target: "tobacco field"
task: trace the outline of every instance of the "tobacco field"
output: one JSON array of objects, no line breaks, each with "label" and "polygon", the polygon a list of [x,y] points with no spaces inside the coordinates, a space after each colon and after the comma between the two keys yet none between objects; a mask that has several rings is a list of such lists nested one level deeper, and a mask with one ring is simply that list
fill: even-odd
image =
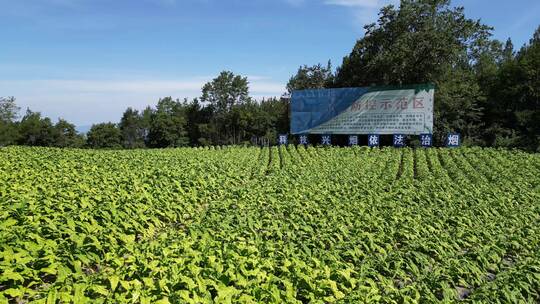
[{"label": "tobacco field", "polygon": [[540,155],[515,151],[477,148],[446,149],[305,147],[288,145],[268,148],[244,147],[224,147],[115,151],[14,147],[0,148],[0,303],[456,303],[540,303]]}]

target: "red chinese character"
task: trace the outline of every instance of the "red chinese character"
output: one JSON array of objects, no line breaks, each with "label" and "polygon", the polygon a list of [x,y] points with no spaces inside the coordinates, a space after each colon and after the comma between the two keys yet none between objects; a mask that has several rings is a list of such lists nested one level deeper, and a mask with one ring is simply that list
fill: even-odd
[{"label": "red chinese character", "polygon": [[367,109],[367,105],[368,101],[366,100],[362,102],[361,106],[361,110],[365,110]]},{"label": "red chinese character", "polygon": [[382,102],[381,100],[381,109],[388,110],[386,109],[391,109],[392,107],[391,101],[387,100],[383,100]]},{"label": "red chinese character", "polygon": [[403,98],[398,99],[395,104],[395,107],[398,109],[405,110],[409,107],[408,106],[409,103],[407,98],[403,97]]},{"label": "red chinese character", "polygon": [[424,98],[422,97],[420,98],[414,98],[413,107],[415,109],[423,109],[424,107]]},{"label": "red chinese character", "polygon": [[351,111],[357,111],[361,110],[362,104],[359,102],[355,102],[351,107]]}]

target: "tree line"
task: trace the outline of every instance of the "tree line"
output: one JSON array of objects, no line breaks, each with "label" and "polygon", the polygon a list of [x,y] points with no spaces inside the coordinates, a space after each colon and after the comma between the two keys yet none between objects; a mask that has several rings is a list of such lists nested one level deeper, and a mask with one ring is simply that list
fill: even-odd
[{"label": "tree line", "polygon": [[[329,64],[302,65],[286,85],[288,93],[298,89],[401,85],[429,83],[435,84],[434,135],[435,144],[442,144],[446,133],[460,132],[466,145],[475,145],[525,149],[540,152],[540,26],[528,43],[516,49],[509,38],[505,43],[492,38],[492,27],[465,16],[464,7],[453,7],[449,0],[402,0],[399,7],[390,5],[380,9],[378,21],[365,26],[365,35],[356,42],[352,50],[335,70]],[[238,144],[253,142],[275,142],[277,134],[289,132],[289,100],[285,98],[273,98],[257,101],[250,97],[248,78],[225,71],[203,86],[201,97],[191,100],[175,100],[170,97],[160,99],[155,107],[148,107],[141,111],[128,107],[118,123],[95,124],[85,136],[76,133],[73,125],[62,119],[53,124],[50,119],[28,110],[19,122],[16,116],[18,112],[14,98],[3,98],[0,102],[0,145],[12,144],[69,147],[116,148],[167,147]]]},{"label": "tree line", "polygon": [[161,98],[154,107],[149,106],[140,111],[132,108],[126,109],[118,123],[104,123],[94,124],[86,134],[79,134],[74,125],[61,118],[55,124],[50,119],[28,109],[21,119],[17,120],[18,109],[14,97],[0,98],[0,105],[0,145],[9,145],[13,144],[35,146],[106,148],[157,148],[191,146],[252,144],[274,144],[279,133],[287,133],[289,126],[289,99],[274,97],[257,101],[249,96],[249,84],[247,78],[225,70],[216,78],[204,85],[201,98],[179,100],[169,97]]}]

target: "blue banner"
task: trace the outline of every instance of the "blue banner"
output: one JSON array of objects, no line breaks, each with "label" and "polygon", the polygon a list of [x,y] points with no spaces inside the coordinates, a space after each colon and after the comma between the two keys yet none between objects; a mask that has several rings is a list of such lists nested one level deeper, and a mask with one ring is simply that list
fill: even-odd
[{"label": "blue banner", "polygon": [[369,87],[326,89],[316,89],[293,91],[291,98],[291,134],[297,134],[419,134],[432,133],[433,127],[433,105],[434,87],[430,85],[413,85],[415,86],[391,87]]},{"label": "blue banner", "polygon": [[342,88],[338,89],[318,89],[293,91],[291,98],[291,134],[299,134],[311,129],[332,119],[352,105],[355,101],[368,91],[368,88]]}]

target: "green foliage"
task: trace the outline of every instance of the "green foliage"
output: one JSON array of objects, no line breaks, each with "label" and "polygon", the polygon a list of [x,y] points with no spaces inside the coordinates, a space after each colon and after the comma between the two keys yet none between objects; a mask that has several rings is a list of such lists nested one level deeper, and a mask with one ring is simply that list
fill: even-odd
[{"label": "green foliage", "polygon": [[155,109],[150,116],[150,127],[148,137],[148,142],[150,147],[179,147],[188,145],[189,141],[186,130],[186,117],[184,108],[179,100],[174,100],[170,97],[165,97],[167,98],[160,99]]},{"label": "green foliage", "polygon": [[332,85],[334,81],[334,77],[331,64],[329,60],[326,67],[324,67],[320,64],[309,67],[306,65],[300,67],[295,75],[291,77],[287,85],[287,91],[290,93],[295,90],[313,89],[324,88]]},{"label": "green foliage", "polygon": [[15,101],[16,101],[15,97],[10,96],[12,97],[0,97],[0,122],[4,122],[5,123],[10,122],[14,122],[17,117],[18,117],[18,113],[20,109],[16,104]]},{"label": "green foliage", "polygon": [[119,129],[116,124],[108,122],[110,123],[102,123],[93,125],[87,134],[87,143],[88,147],[95,148],[121,148],[121,133]]},{"label": "green foliage", "polygon": [[14,144],[34,146],[76,147],[82,147],[84,144],[84,138],[75,130],[75,126],[63,119],[59,119],[57,123],[53,125],[49,118],[43,118],[39,112],[32,112],[29,108],[19,123],[15,120],[18,116],[19,107],[15,103],[15,97],[8,98],[0,98],[0,146]]},{"label": "green foliage", "polygon": [[5,122],[0,120],[0,146],[5,146],[15,144],[18,137],[18,129],[16,124],[12,122]]},{"label": "green foliage", "polygon": [[351,53],[344,58],[342,66],[338,70],[336,82],[341,86],[397,85],[406,84],[433,83],[445,76],[449,69],[468,64],[476,52],[488,38],[490,28],[475,21],[465,17],[463,8],[450,8],[450,0],[403,0],[398,8],[391,6],[384,7],[380,12],[378,22],[365,26],[366,33],[362,39],[358,40]]},{"label": "green foliage", "polygon": [[18,136],[17,142],[19,145],[38,146],[54,146],[54,127],[51,121],[48,117],[42,118],[41,113],[37,112],[32,112],[31,110],[27,109],[26,113],[18,125]]},{"label": "green foliage", "polygon": [[185,104],[185,111],[187,123],[187,132],[189,139],[190,146],[209,145],[210,143],[206,137],[213,132],[206,131],[205,128],[210,120],[211,119],[213,110],[212,107],[206,107],[201,104],[197,98],[196,98],[190,102]]},{"label": "green foliage", "polygon": [[131,149],[134,148],[140,148],[145,146],[145,125],[143,117],[138,111],[131,108],[128,108],[123,114],[119,124],[119,128],[121,132],[122,140],[123,147]]},{"label": "green foliage", "polygon": [[340,148],[334,147],[318,148],[291,145],[269,148],[210,147],[149,150],[92,150],[10,147],[0,149],[0,302],[15,303],[353,303],[445,303],[461,301],[473,303],[534,303],[540,301],[540,204],[539,155],[515,151],[474,148],[446,149]]},{"label": "green foliage", "polygon": [[483,109],[479,106],[485,98],[481,89],[476,81],[475,76],[470,70],[455,68],[448,72],[445,79],[437,82],[434,106],[434,126],[435,144],[443,146],[445,141],[445,136],[449,133],[459,131],[469,144],[481,144],[483,123],[482,119]]},{"label": "green foliage", "polygon": [[244,115],[252,115],[242,110],[244,105],[252,102],[249,96],[249,89],[247,77],[236,75],[229,71],[222,71],[220,75],[203,86],[202,91],[201,101],[209,104],[212,115],[203,130],[207,133],[205,137],[209,139],[216,144],[238,144],[242,135],[243,128],[249,118]]},{"label": "green foliage", "polygon": [[490,128],[487,137],[489,144],[499,145],[520,146],[533,150],[540,151],[540,127],[538,123],[540,119],[540,26],[527,46],[526,44],[514,57],[511,47],[507,45],[505,60],[501,63],[499,71],[493,85],[489,87],[490,97],[493,102],[487,114]]},{"label": "green foliage", "polygon": [[83,147],[85,143],[85,139],[79,134],[77,132],[74,125],[63,119],[59,119],[57,123],[53,126],[53,136],[54,146],[64,148],[66,147],[77,148]]},{"label": "green foliage", "polygon": [[250,100],[249,93],[248,82],[247,77],[243,77],[239,75],[236,75],[229,71],[222,71],[220,75],[204,85],[202,89],[202,94],[201,101],[210,103],[218,113],[226,112],[232,109],[233,106],[246,102]]}]

